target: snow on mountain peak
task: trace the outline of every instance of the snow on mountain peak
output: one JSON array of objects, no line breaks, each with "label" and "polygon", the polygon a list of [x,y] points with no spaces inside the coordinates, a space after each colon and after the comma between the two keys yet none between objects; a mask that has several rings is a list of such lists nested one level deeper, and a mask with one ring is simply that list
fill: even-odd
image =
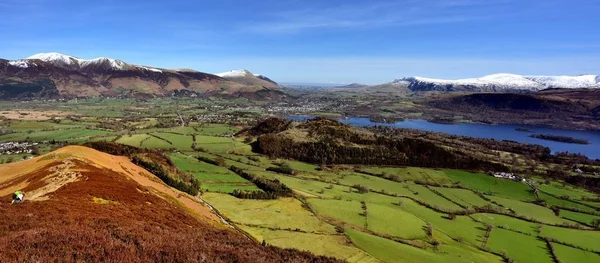
[{"label": "snow on mountain peak", "polygon": [[[71,69],[82,69],[90,67],[108,67],[115,70],[122,70],[126,69],[130,65],[121,60],[102,57],[87,60],[59,53],[52,52],[50,53],[42,53],[36,54],[27,58],[26,60],[31,60],[36,59],[41,60],[45,62],[50,63],[56,66]],[[139,68],[148,70],[153,71],[160,72],[160,70],[152,68],[146,67],[136,66]]]},{"label": "snow on mountain peak", "polygon": [[253,76],[257,76],[256,74],[252,74],[250,71],[244,69],[240,70],[233,70],[226,72],[214,74],[216,75],[224,78],[229,77],[233,78],[240,77]]},{"label": "snow on mountain peak", "polygon": [[549,88],[582,88],[597,87],[600,83],[600,76],[596,75],[566,76],[526,76],[504,73],[499,73],[477,78],[470,78],[453,80],[437,79],[420,77],[404,78],[396,81],[406,81],[410,82],[414,81],[426,83],[430,83],[436,85],[458,85],[465,86],[488,87],[494,86],[508,89],[539,90]]},{"label": "snow on mountain peak", "polygon": [[579,76],[526,76],[526,78],[534,81],[543,83],[547,87],[558,87],[575,88],[588,87],[598,85],[598,75],[581,75]]},{"label": "snow on mountain peak", "polygon": [[124,68],[127,64],[121,60],[102,57],[93,59],[89,60],[81,60],[80,63],[82,67],[88,66],[89,65],[100,64],[104,64],[104,63],[108,64],[111,68],[118,69],[124,69]]},{"label": "snow on mountain peak", "polygon": [[72,65],[77,63],[81,60],[78,58],[62,54],[54,52],[50,52],[52,53],[39,53],[31,56],[26,59],[38,59],[46,62],[53,63],[60,63],[66,65]]}]

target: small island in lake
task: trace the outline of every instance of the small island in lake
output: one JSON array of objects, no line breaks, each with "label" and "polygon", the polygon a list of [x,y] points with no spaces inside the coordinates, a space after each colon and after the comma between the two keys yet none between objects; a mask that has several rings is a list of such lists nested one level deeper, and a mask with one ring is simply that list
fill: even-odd
[{"label": "small island in lake", "polygon": [[521,132],[532,132],[530,129],[526,128],[518,127],[520,128],[516,128],[515,130]]},{"label": "small island in lake", "polygon": [[459,121],[451,117],[434,117],[433,119],[429,120],[428,121],[432,123],[443,124],[455,124],[459,123]]},{"label": "small island in lake", "polygon": [[547,134],[533,134],[529,136],[531,137],[546,140],[562,142],[568,143],[579,144],[590,144],[588,140],[583,139],[579,139],[566,136],[562,136]]}]

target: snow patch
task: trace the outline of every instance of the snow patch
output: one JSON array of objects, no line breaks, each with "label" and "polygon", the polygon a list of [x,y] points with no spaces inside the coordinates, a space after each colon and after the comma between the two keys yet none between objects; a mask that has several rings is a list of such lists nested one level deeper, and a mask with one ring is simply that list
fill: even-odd
[{"label": "snow patch", "polygon": [[111,68],[116,69],[120,69],[118,70],[124,69],[127,64],[124,62],[120,60],[107,58],[105,57],[101,57],[99,58],[88,60],[82,60],[80,64],[83,68],[84,67],[91,65],[108,63],[109,64]]},{"label": "snow patch", "polygon": [[7,63],[13,66],[21,68],[28,68],[29,66],[28,62],[23,60],[17,60],[15,61],[10,61]]},{"label": "snow patch", "polygon": [[220,73],[214,74],[220,77],[226,78],[229,77],[233,78],[240,77],[245,77],[253,74],[246,70],[231,70],[231,71]]},{"label": "snow patch", "polygon": [[143,66],[139,66],[137,67],[144,70],[151,71],[161,73],[162,73],[162,71],[158,69],[154,68],[151,68]]}]

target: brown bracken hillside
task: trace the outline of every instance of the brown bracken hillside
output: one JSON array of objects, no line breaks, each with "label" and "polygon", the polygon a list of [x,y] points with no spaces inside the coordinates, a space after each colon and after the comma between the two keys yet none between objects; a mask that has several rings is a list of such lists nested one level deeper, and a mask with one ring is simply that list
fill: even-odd
[{"label": "brown bracken hillside", "polygon": [[[166,186],[150,173],[128,161],[125,157],[113,156],[83,147],[71,146],[27,161],[0,166],[0,262],[339,262],[334,259],[316,256],[306,252],[262,246],[220,223],[217,216],[195,198]],[[11,205],[11,193],[19,189],[25,191],[25,202]]]}]

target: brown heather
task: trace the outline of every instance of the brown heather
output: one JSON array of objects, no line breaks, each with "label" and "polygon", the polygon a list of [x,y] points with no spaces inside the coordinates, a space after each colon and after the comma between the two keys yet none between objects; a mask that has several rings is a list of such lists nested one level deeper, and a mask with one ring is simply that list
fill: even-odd
[{"label": "brown heather", "polygon": [[[76,168],[81,174],[79,180],[62,187],[48,195],[48,200],[38,201],[29,201],[16,205],[10,205],[10,196],[0,196],[0,262],[341,262],[338,260],[314,255],[307,252],[273,247],[264,247],[238,233],[228,229],[220,229],[195,217],[167,197],[161,198],[125,175],[75,160]],[[41,169],[24,176],[32,180],[38,180],[49,173],[46,169]],[[38,186],[35,182],[23,189],[26,193]],[[45,167],[61,164],[57,161]],[[98,202],[94,200],[106,200],[106,202]]]}]

